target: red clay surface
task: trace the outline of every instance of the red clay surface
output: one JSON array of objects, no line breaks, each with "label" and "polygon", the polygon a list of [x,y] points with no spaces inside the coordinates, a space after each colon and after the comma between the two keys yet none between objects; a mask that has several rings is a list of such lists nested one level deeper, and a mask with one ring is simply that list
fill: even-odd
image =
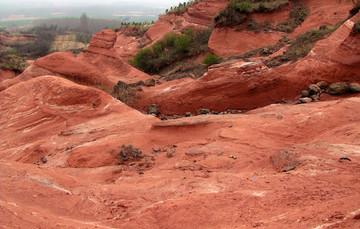
[{"label": "red clay surface", "polygon": [[113,47],[116,41],[116,35],[114,31],[110,30],[104,30],[94,35],[90,42],[87,52],[76,57],[70,52],[57,52],[38,59],[20,75],[18,77],[0,82],[0,91],[20,82],[26,81],[35,77],[47,75],[57,75],[71,80],[77,83],[87,85],[91,85],[103,87],[112,87],[120,80],[129,83],[133,83],[150,78],[150,76],[134,68],[121,58],[116,52]]},{"label": "red clay surface", "polygon": [[[224,58],[245,53],[253,49],[275,44],[280,39],[285,36],[294,37],[313,29],[318,29],[321,25],[332,26],[344,20],[349,16],[349,12],[352,7],[351,1],[347,2],[335,0],[307,0],[301,1],[309,10],[309,15],[305,21],[290,34],[287,34],[273,31],[269,32],[262,32],[258,33],[249,31],[238,31],[233,28],[225,28],[215,29],[210,38],[209,45],[209,50],[213,53]],[[263,22],[268,21],[272,23],[284,21],[289,17],[291,7],[288,6],[278,12],[268,13],[259,13],[253,14],[249,17],[258,22]]]},{"label": "red clay surface", "polygon": [[234,60],[212,66],[204,76],[197,80],[185,79],[178,81],[167,82],[155,88],[145,90],[141,97],[133,106],[144,111],[147,105],[154,103],[158,105],[161,113],[170,114],[184,114],[187,112],[196,112],[197,109],[204,108],[211,109],[217,111],[223,111],[229,109],[237,109],[246,110],[264,106],[269,104],[282,102],[285,99],[290,102],[311,84],[324,80],[330,83],[342,81],[353,82],[359,82],[360,67],[359,63],[360,59],[357,45],[359,41],[359,36],[350,34],[352,27],[359,16],[359,14],[345,23],[327,39],[320,41],[308,55],[307,57],[291,65],[286,65],[273,69],[269,69],[265,65],[258,61],[250,62],[244,62],[241,60]]},{"label": "red clay surface", "polygon": [[[0,220],[3,227],[36,228],[40,227],[87,228],[248,228],[256,227],[275,228],[358,228],[360,222],[353,217],[360,212],[359,145],[360,98],[354,98],[300,105],[273,105],[241,115],[230,115],[216,116],[206,115],[162,122],[151,116],[144,115],[122,104],[103,92],[92,88],[78,85],[64,79],[53,76],[44,76],[20,83],[0,93],[1,114],[0,193]],[[144,154],[152,156],[154,164],[146,169],[138,162],[131,166],[119,166],[115,155],[122,144],[132,144],[142,150]],[[287,172],[277,172],[270,157],[284,151],[296,154],[300,163],[294,170]],[[172,157],[167,157],[167,153],[154,153],[152,147],[166,147],[167,151],[173,151]],[[42,156],[47,157],[47,163],[39,162]],[[144,174],[138,174],[136,166],[140,166]],[[352,159],[340,162],[341,157]]]},{"label": "red clay surface", "polygon": [[[271,69],[256,61],[248,62],[234,60],[210,67],[205,75],[197,80],[186,78],[146,88],[133,106],[145,110],[148,104],[157,103],[161,112],[167,114],[183,114],[205,108],[221,111],[231,108],[248,109],[259,107],[244,114],[204,115],[164,121],[131,108],[98,89],[76,83],[93,84],[94,79],[112,82],[119,78],[133,82],[146,75],[128,66],[115,51],[114,46],[119,35],[107,30],[99,33],[93,38],[88,52],[75,58],[70,53],[56,53],[38,60],[28,68],[27,73],[17,77],[0,92],[0,228],[200,228],[307,228],[311,229],[360,228],[360,95],[331,96],[326,94],[317,102],[294,105],[300,93],[311,84],[323,80],[330,82],[360,82],[359,35],[350,33],[354,24],[359,18],[359,14],[346,22],[327,39],[319,41],[307,57],[295,63]],[[125,158],[123,147],[131,144],[142,151],[142,156],[135,160]],[[287,98],[288,104],[277,103]]]}]

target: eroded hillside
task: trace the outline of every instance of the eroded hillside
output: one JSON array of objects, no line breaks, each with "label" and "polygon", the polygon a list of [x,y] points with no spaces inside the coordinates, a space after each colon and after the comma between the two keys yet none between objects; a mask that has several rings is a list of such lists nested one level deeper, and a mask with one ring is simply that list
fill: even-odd
[{"label": "eroded hillside", "polygon": [[[306,19],[290,33],[276,31],[258,32],[232,26],[213,29],[208,47],[210,52],[224,51],[224,60],[207,68],[205,74],[198,79],[187,77],[166,82],[134,68],[124,59],[132,59],[140,49],[157,44],[169,31],[182,37],[210,28],[217,23],[217,16],[229,6],[230,1],[203,0],[187,4],[184,12],[164,14],[143,36],[131,37],[121,31],[103,30],[93,37],[87,52],[77,55],[67,52],[54,53],[38,59],[18,76],[2,70],[0,77],[0,221],[3,228],[277,228],[360,228],[360,127],[360,50],[360,14],[350,15],[351,3],[308,0],[300,2],[308,9]],[[288,19],[296,1],[281,1],[281,7],[271,13],[253,12],[246,16],[254,24],[268,22],[274,26]],[[202,54],[185,60],[191,62],[202,62]],[[224,32],[236,34],[234,39],[220,34]],[[245,46],[232,46],[228,39],[234,43],[241,41]],[[147,46],[138,47],[139,42],[148,42]],[[255,1],[254,6],[259,7],[263,1]],[[302,52],[294,57],[301,46]],[[227,55],[237,56],[226,60]],[[273,41],[268,36],[277,37]]]}]

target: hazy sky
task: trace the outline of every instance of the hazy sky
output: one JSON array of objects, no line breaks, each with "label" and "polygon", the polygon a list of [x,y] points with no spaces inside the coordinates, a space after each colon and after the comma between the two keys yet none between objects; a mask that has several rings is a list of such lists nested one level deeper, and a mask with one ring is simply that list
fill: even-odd
[{"label": "hazy sky", "polygon": [[173,0],[0,0],[0,8],[9,5],[15,5],[20,8],[25,6],[30,7],[52,6],[61,7],[65,6],[92,5],[99,5],[119,3],[120,4],[131,4],[152,5],[156,6],[160,5],[166,7],[178,5],[179,2],[183,2],[185,1]]}]

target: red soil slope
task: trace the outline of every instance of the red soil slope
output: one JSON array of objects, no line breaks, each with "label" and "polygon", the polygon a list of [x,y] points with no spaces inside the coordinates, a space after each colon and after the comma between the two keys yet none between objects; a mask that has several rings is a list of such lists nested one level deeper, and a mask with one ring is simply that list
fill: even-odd
[{"label": "red soil slope", "polygon": [[346,81],[353,82],[358,82],[360,71],[358,47],[356,45],[359,41],[359,35],[349,34],[352,28],[359,15],[349,20],[328,38],[319,42],[306,58],[294,64],[273,69],[268,68],[260,62],[246,62],[235,60],[212,66],[205,75],[198,80],[185,79],[178,81],[169,82],[159,86],[154,89],[147,89],[135,106],[140,109],[145,110],[147,105],[155,103],[159,106],[161,112],[167,114],[184,114],[187,112],[194,112],[200,108],[206,108],[221,111],[228,109],[250,109],[280,102],[284,99],[290,101],[298,95],[311,84],[323,80],[330,82]]},{"label": "red soil slope", "polygon": [[19,75],[14,72],[9,70],[0,69],[0,82],[2,82],[2,81],[16,77],[17,75]]},{"label": "red soil slope", "polygon": [[130,36],[126,36],[120,33],[117,38],[115,49],[118,54],[125,59],[131,59],[139,50],[139,40],[143,43],[153,43],[158,40],[162,38],[166,33],[171,32],[181,33],[183,28],[203,29],[207,29],[213,24],[215,16],[226,6],[229,0],[206,0],[200,2],[191,4],[186,12],[182,15],[169,14],[161,15],[154,25],[146,32],[142,39],[138,39],[135,37]]},{"label": "red soil slope", "polygon": [[[280,39],[284,36],[294,37],[298,35],[306,32],[312,29],[317,29],[322,25],[332,26],[345,19],[349,16],[349,11],[352,7],[351,1],[347,2],[335,0],[307,0],[301,1],[309,10],[309,16],[302,24],[302,25],[295,29],[294,32],[288,35],[284,33],[272,31],[270,32],[262,32],[258,33],[250,31],[237,31],[233,28],[218,28],[213,31],[209,41],[209,50],[213,53],[224,58],[237,55],[242,54],[254,49],[275,44]],[[289,16],[291,7],[289,6],[278,12],[269,13],[253,14],[249,17],[256,21],[261,22],[269,21],[269,22],[274,23],[286,20]]]},{"label": "red soil slope", "polygon": [[113,48],[116,38],[115,32],[111,30],[104,30],[94,35],[90,42],[88,50],[85,54],[81,54],[77,58],[72,55],[74,54],[67,52],[58,52],[38,59],[18,77],[0,83],[0,91],[17,83],[28,80],[35,77],[46,75],[57,75],[74,81],[81,84],[108,87],[112,87],[120,80],[129,83],[133,83],[150,78],[150,76],[132,67],[119,56]]},{"label": "red soil slope", "polygon": [[[0,93],[0,136],[0,219],[2,227],[19,228],[174,228],[250,228],[255,227],[278,228],[356,228],[360,226],[359,216],[360,210],[359,154],[360,134],[360,98],[356,98],[300,105],[273,105],[253,111],[245,115],[201,116],[162,122],[153,117],[140,114],[101,91],[88,87],[77,85],[67,80],[53,76],[44,76],[20,83]],[[116,165],[118,161],[116,155],[121,144],[131,144],[140,148],[149,160],[147,169],[142,161],[131,165]],[[279,173],[272,164],[279,165],[296,162],[295,170]],[[155,153],[152,147],[165,148],[169,153]],[[295,161],[288,161],[280,156],[289,155]],[[47,163],[39,162],[42,155],[46,157]],[[340,160],[343,156],[351,160]],[[139,174],[138,166],[143,173]]]}]

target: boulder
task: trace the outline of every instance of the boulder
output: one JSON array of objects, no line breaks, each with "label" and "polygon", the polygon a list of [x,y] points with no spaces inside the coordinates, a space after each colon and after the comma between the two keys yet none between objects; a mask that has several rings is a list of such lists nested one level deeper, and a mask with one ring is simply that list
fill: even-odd
[{"label": "boulder", "polygon": [[316,84],[320,89],[326,89],[328,87],[328,83],[324,81],[321,81]]},{"label": "boulder", "polygon": [[210,112],[210,110],[208,109],[200,109],[197,111],[197,115],[202,115],[211,113]]},{"label": "boulder", "polygon": [[311,96],[312,95],[317,94],[321,92],[321,91],[320,87],[315,84],[313,84],[309,86],[308,89],[308,90]]},{"label": "boulder", "polygon": [[356,83],[351,83],[349,86],[349,88],[350,92],[357,93],[359,93],[360,91],[360,84]]},{"label": "boulder", "polygon": [[312,102],[312,99],[308,97],[304,97],[306,98],[301,98],[299,99],[300,103],[308,103]]},{"label": "boulder", "polygon": [[309,97],[310,96],[310,92],[307,90],[305,90],[301,92],[303,98],[304,97]]},{"label": "boulder", "polygon": [[330,84],[330,89],[329,93],[333,95],[339,95],[343,94],[347,91],[349,90],[349,86],[346,83],[342,82],[337,82],[339,83],[334,83]]},{"label": "boulder", "polygon": [[147,87],[154,86],[155,86],[155,79],[151,78],[149,78],[145,80],[145,84]]},{"label": "boulder", "polygon": [[159,109],[157,105],[155,104],[149,104],[147,107],[147,113],[149,114],[156,115],[156,117],[159,113]]}]

